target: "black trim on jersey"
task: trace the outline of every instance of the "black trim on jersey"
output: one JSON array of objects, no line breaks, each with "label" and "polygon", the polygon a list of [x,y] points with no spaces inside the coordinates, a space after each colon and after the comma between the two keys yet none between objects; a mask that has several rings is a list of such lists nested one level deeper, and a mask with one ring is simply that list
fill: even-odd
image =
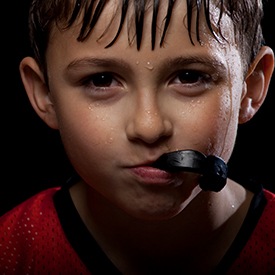
[{"label": "black trim on jersey", "polygon": [[54,196],[54,202],[57,213],[64,232],[68,240],[80,258],[92,274],[113,274],[121,274],[109,259],[92,236],[86,227],[78,213],[72,201],[71,197],[69,193],[69,187],[75,183],[76,179],[72,178],[69,182],[58,191],[56,193]]},{"label": "black trim on jersey", "polygon": [[250,238],[262,214],[267,203],[267,199],[264,195],[262,186],[258,185],[251,181],[251,182],[244,186],[255,194],[251,202],[248,212],[240,229],[232,244],[223,258],[212,274],[220,275],[221,274],[225,274],[228,269],[232,266],[235,260],[236,260]]},{"label": "black trim on jersey", "polygon": [[[121,274],[103,251],[85,226],[74,205],[69,192],[69,188],[76,183],[79,178],[77,176],[72,178],[58,191],[57,191],[54,197],[54,204],[59,217],[60,222],[68,240],[85,265],[92,274],[111,274],[109,275]],[[227,271],[237,258],[249,239],[259,220],[267,202],[263,192],[262,186],[251,183],[244,187],[251,190],[255,194],[252,200],[246,217],[235,239],[227,252],[212,274],[218,275],[223,274]]]}]

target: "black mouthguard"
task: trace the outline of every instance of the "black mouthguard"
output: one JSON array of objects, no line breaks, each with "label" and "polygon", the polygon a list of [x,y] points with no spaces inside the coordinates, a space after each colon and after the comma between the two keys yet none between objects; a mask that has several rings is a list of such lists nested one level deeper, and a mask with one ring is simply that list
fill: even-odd
[{"label": "black mouthguard", "polygon": [[223,189],[226,183],[228,170],[227,165],[221,158],[213,155],[207,156],[200,152],[193,150],[180,150],[178,151],[170,152],[162,155],[153,165],[154,167],[174,173],[183,171],[187,171],[197,173],[202,175],[199,184],[202,190],[207,191],[213,191],[218,192]]}]

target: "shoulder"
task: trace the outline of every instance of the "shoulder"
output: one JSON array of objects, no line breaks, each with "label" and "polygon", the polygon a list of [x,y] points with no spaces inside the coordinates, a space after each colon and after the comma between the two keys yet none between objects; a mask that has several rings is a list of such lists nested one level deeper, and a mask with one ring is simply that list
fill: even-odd
[{"label": "shoulder", "polygon": [[0,234],[1,238],[0,249],[0,254],[2,262],[0,262],[0,270],[2,270],[2,264],[5,263],[13,258],[19,261],[19,258],[26,262],[27,253],[32,254],[32,251],[36,251],[43,238],[45,238],[45,233],[51,228],[56,227],[58,220],[54,207],[53,200],[54,193],[60,188],[52,188],[41,192],[33,196],[12,209],[0,217]]},{"label": "shoulder", "polygon": [[79,259],[75,251],[72,250],[71,246],[67,240],[59,220],[54,203],[54,196],[60,188],[56,187],[41,192],[35,195],[3,215],[0,219],[0,273],[5,274],[11,270],[14,275],[17,271],[21,274],[45,274],[45,267],[56,275],[61,269],[67,274],[71,274],[70,270],[77,270],[75,274],[86,274],[86,268]]},{"label": "shoulder", "polygon": [[270,232],[274,237],[274,248],[275,246],[275,194],[265,189],[263,190],[266,200],[266,205],[265,207],[258,226],[262,227],[264,231],[265,230],[269,230]]},{"label": "shoulder", "polygon": [[[6,213],[0,217],[0,227],[1,231],[4,225],[11,227],[17,226],[16,224],[32,220],[32,222],[36,221],[39,217],[44,215],[45,213],[51,213],[53,208],[54,207],[53,202],[53,197],[56,192],[61,187],[55,187],[42,191],[23,202]],[[51,211],[48,212],[49,208]]]},{"label": "shoulder", "polygon": [[[266,200],[266,204],[256,226],[250,239],[250,243],[254,248],[258,247],[258,249],[264,249],[265,247],[266,251],[270,250],[271,254],[269,255],[271,255],[275,252],[271,250],[273,250],[275,246],[275,194],[265,189],[263,191],[264,196]],[[255,251],[255,253],[261,252],[259,251]]]},{"label": "shoulder", "polygon": [[275,271],[275,261],[274,257],[275,239],[275,194],[269,191],[264,189],[263,194],[266,200],[264,208],[258,221],[244,248],[242,250],[240,254],[228,274],[243,274],[252,272],[254,274],[274,274],[270,271]]},{"label": "shoulder", "polygon": [[[275,193],[272,193],[271,191],[264,189],[263,191],[267,202],[263,214],[263,218],[267,218],[266,222],[268,223],[272,223],[275,227]],[[274,233],[275,235],[275,232]]]},{"label": "shoulder", "polygon": [[53,201],[53,197],[57,190],[59,190],[59,187],[55,187],[43,191],[31,197],[17,206],[12,209],[0,217],[0,233],[2,237],[2,243],[9,242],[13,239],[16,239],[16,242],[24,242],[26,236],[33,237],[33,235],[37,235],[43,232],[42,227],[43,224],[51,223],[55,222],[56,223],[58,219],[55,210]]},{"label": "shoulder", "polygon": [[262,190],[264,191],[264,194],[267,200],[272,203],[274,204],[275,202],[275,193],[272,192],[266,189]]}]

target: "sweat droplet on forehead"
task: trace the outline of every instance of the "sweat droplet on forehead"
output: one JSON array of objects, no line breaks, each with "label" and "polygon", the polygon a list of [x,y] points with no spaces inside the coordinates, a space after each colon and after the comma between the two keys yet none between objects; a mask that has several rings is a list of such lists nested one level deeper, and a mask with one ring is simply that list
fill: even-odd
[{"label": "sweat droplet on forehead", "polygon": [[[147,61],[144,66],[146,68],[149,70],[153,70],[154,68],[153,64],[149,61]],[[136,63],[136,65],[140,65],[140,61],[136,61],[135,65]]]},{"label": "sweat droplet on forehead", "polygon": [[153,70],[154,68],[154,67],[151,62],[148,61],[145,66],[145,68],[147,68],[149,70]]}]

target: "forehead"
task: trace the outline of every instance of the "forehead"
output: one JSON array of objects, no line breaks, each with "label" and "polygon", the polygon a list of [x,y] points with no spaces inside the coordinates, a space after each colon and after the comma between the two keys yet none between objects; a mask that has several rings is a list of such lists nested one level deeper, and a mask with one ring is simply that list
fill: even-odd
[{"label": "forehead", "polygon": [[[57,28],[53,29],[46,53],[47,66],[50,71],[54,71],[54,68],[65,68],[77,60],[93,58],[119,59],[131,64],[138,63],[154,62],[155,68],[171,60],[185,58],[189,60],[210,60],[214,64],[221,64],[225,67],[231,68],[236,67],[239,75],[243,75],[244,69],[242,65],[240,52],[237,45],[233,43],[234,37],[231,20],[224,16],[222,19],[223,35],[228,40],[224,40],[219,36],[215,37],[210,31],[203,20],[199,27],[200,37],[200,42],[197,41],[196,32],[192,30],[190,34],[186,25],[186,15],[187,9],[185,0],[175,2],[168,27],[164,37],[163,32],[167,18],[168,1],[161,1],[158,16],[156,23],[155,38],[152,33],[153,7],[149,6],[145,11],[143,21],[142,30],[142,34],[138,39],[134,6],[130,6],[125,18],[124,22],[119,33],[121,18],[117,8],[122,6],[116,0],[107,2],[91,32],[84,40],[79,40],[79,34],[82,30],[82,23],[85,18],[83,13],[70,28],[61,30]],[[213,6],[212,13],[213,19],[218,20],[219,13]],[[155,48],[152,50],[152,40],[155,39]],[[138,40],[140,38],[140,48],[137,48]],[[107,46],[114,41],[110,47]],[[192,45],[192,38],[194,42]]]},{"label": "forehead", "polygon": [[[154,72],[158,72],[157,68],[165,68],[165,64],[169,63],[172,60],[187,60],[187,62],[202,64],[207,59],[207,63],[220,64],[227,70],[236,70],[235,75],[241,76],[243,71],[240,52],[235,44],[230,42],[233,38],[232,23],[228,18],[223,17],[224,33],[229,41],[224,41],[219,37],[215,38],[204,23],[200,24],[201,42],[196,41],[196,32],[190,32],[195,44],[190,41],[188,29],[186,25],[186,1],[176,1],[170,21],[169,25],[167,28],[163,44],[160,45],[165,24],[168,5],[168,1],[161,1],[162,5],[160,6],[156,25],[155,38],[152,33],[153,9],[151,5],[145,10],[142,28],[142,36],[138,38],[136,24],[136,20],[134,11],[134,7],[130,7],[125,17],[124,23],[119,33],[121,18],[117,10],[118,4],[116,6],[117,1],[108,1],[92,30],[85,39],[79,41],[79,34],[82,30],[83,13],[71,27],[61,30],[55,27],[52,33],[46,54],[48,73],[51,72],[51,78],[55,71],[66,71],[70,64],[74,64],[80,60],[84,60],[81,64],[89,64],[85,60],[104,60],[106,69],[106,60],[111,60],[116,59],[128,66],[132,66],[132,71],[139,71],[141,67],[132,64],[145,64],[149,61],[154,63]],[[155,47],[152,51],[152,38],[156,39]],[[138,39],[140,39],[140,49],[136,47]],[[213,15],[216,19],[216,9],[213,9]],[[108,46],[112,41],[116,41],[109,48]]]},{"label": "forehead", "polygon": [[[91,33],[97,33],[97,39],[102,40],[108,35],[110,40],[106,46],[112,45],[123,30],[128,33],[129,44],[136,43],[139,48],[144,37],[151,38],[152,49],[157,43],[161,46],[172,27],[172,23],[176,22],[188,31],[191,42],[203,42],[203,38],[205,34],[210,34],[220,41],[229,38],[231,34],[228,34],[229,26],[232,26],[231,21],[224,11],[222,14],[220,9],[215,2],[220,1],[194,1],[180,0],[176,1],[166,0],[149,0],[139,1],[131,0],[127,1],[115,0],[109,1],[85,1],[81,5],[77,3],[71,7],[71,17],[65,12],[60,17],[58,24],[63,29],[75,27],[75,35],[78,41],[83,41],[87,39]],[[71,26],[68,22],[73,22]]]}]

